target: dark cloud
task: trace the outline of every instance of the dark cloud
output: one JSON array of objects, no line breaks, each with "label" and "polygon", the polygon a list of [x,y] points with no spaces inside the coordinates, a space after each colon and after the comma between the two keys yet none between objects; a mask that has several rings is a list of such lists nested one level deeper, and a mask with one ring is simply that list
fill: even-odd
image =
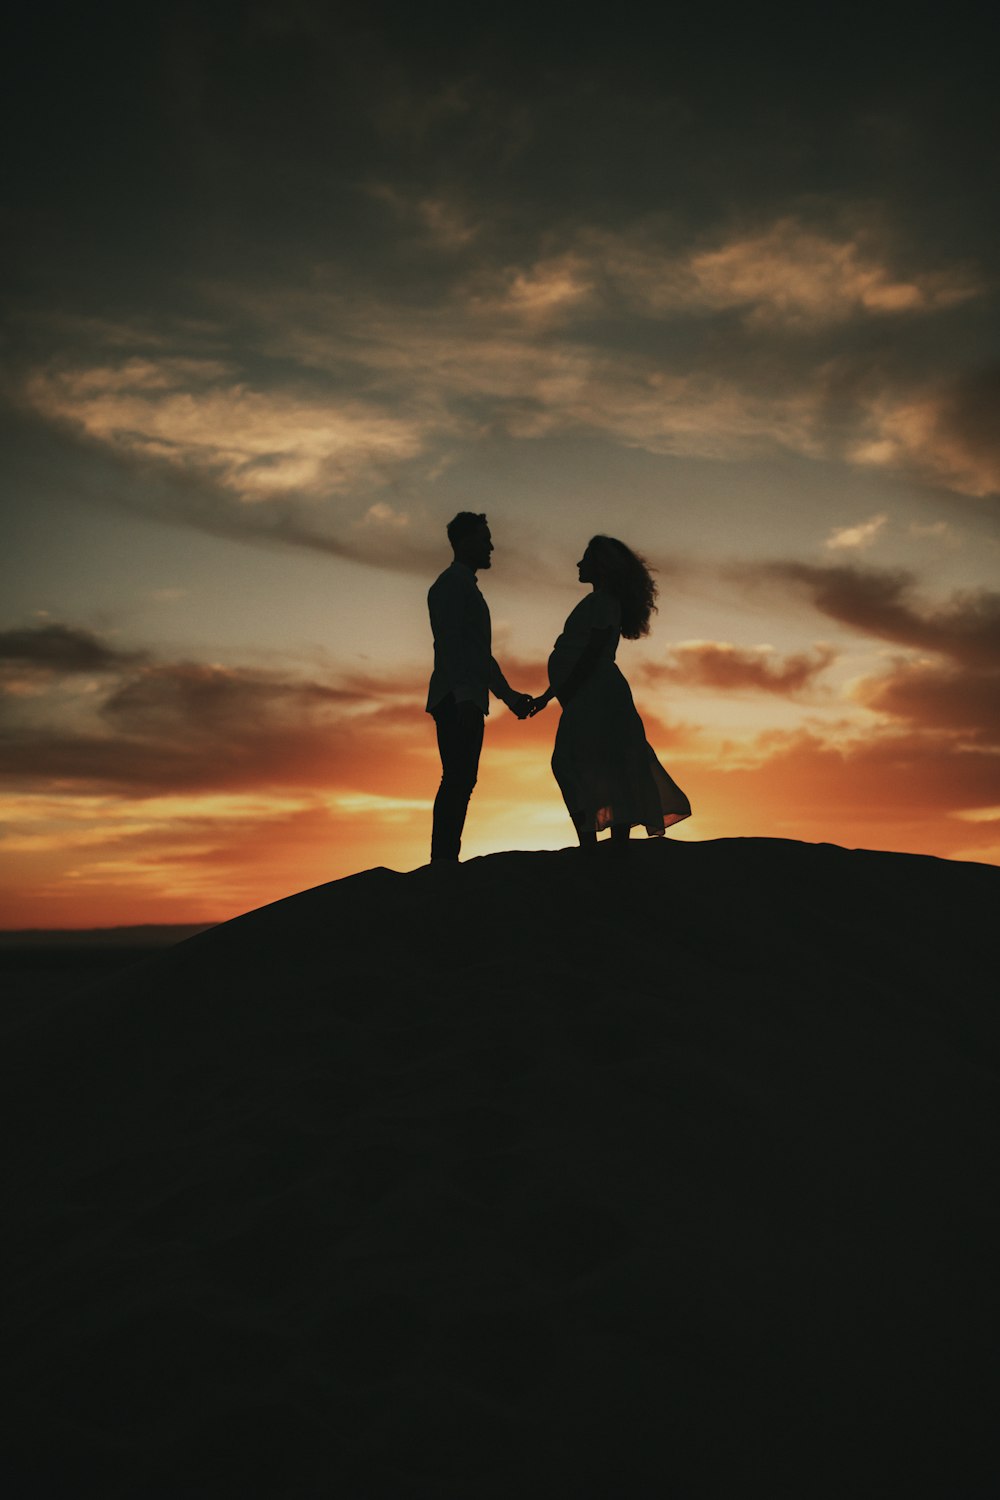
[{"label": "dark cloud", "polygon": [[[444,465],[496,430],[518,442],[581,430],[662,455],[736,458],[783,449],[816,457],[852,449],[868,406],[885,398],[889,416],[922,380],[981,362],[993,245],[975,207],[989,139],[977,126],[990,98],[982,54],[960,31],[864,19],[862,46],[847,19],[823,28],[819,52],[802,13],[708,12],[571,28],[534,10],[454,8],[406,17],[406,7],[275,4],[19,8],[8,38],[21,110],[7,241],[24,249],[10,284],[17,366],[26,377],[63,375],[71,351],[83,384],[38,396],[48,432],[90,432],[74,489],[157,518],[257,544],[289,546],[423,575],[435,552],[418,515]],[[983,483],[989,394],[974,387],[926,418],[941,437],[931,455],[898,455],[956,486]],[[100,411],[90,380],[109,373],[108,347],[189,366],[174,401],[166,386],[110,390]],[[335,427],[349,401],[364,405],[341,447],[321,447],[325,404]],[[409,530],[364,519],[379,504],[412,517]],[[575,266],[579,295],[560,302],[558,284]],[[864,332],[871,320],[894,322],[892,339]],[[946,336],[927,336],[930,315]]]},{"label": "dark cloud", "polygon": [[[983,671],[909,662],[899,664],[888,674],[863,679],[854,689],[854,697],[867,707],[913,726],[938,731],[948,731],[960,737],[964,746],[971,742],[1000,749],[1000,670]],[[997,789],[1000,796],[1000,774],[998,770]]]},{"label": "dark cloud", "polygon": [[192,663],[151,666],[115,690],[103,703],[101,713],[118,729],[131,734],[181,734],[212,739],[221,734],[244,734],[249,727],[265,733],[270,725],[292,721],[302,726],[331,709],[358,702],[357,692],[312,681],[289,681],[275,674],[262,674]]},{"label": "dark cloud", "polygon": [[920,652],[924,660],[900,659],[888,671],[864,677],[851,688],[854,701],[901,723],[937,736],[946,735],[949,754],[955,752],[957,735],[964,747],[1000,745],[1000,594],[986,589],[958,591],[943,603],[931,604],[917,598],[917,581],[910,572],[849,565],[830,566],[786,562],[732,570],[732,575],[771,586],[777,581],[802,594],[826,617],[863,634]]},{"label": "dark cloud", "polygon": [[12,206],[25,241],[23,282],[40,289],[57,264],[61,289],[85,295],[114,288],[137,308],[176,278],[178,265],[229,274],[234,265],[300,276],[318,262],[346,262],[382,282],[425,287],[438,273],[434,256],[412,239],[385,231],[384,206],[366,191],[379,182],[418,201],[460,200],[485,219],[500,258],[517,255],[555,225],[619,222],[657,209],[690,231],[718,214],[743,221],[799,198],[868,202],[891,196],[908,227],[963,246],[988,237],[975,194],[992,183],[997,93],[980,24],[841,8],[835,19],[790,8],[627,11],[594,26],[536,6],[334,7],[319,3],[84,6],[64,3],[18,8],[7,34],[15,118],[25,122],[14,158]]},{"label": "dark cloud", "polygon": [[255,671],[186,662],[150,665],[124,673],[97,705],[98,718],[108,727],[104,732],[37,721],[37,707],[30,722],[8,724],[0,742],[0,775],[20,785],[72,787],[77,790],[116,791],[127,796],[183,791],[244,790],[271,787],[369,786],[384,771],[387,754],[398,755],[399,734],[420,724],[419,685],[402,677],[355,676],[344,682],[326,682]]},{"label": "dark cloud", "polygon": [[964,469],[976,482],[974,493],[1000,495],[1000,365],[970,372],[957,380],[946,390],[937,413],[935,434],[955,468]]},{"label": "dark cloud", "polygon": [[97,673],[111,672],[143,660],[144,653],[117,648],[89,631],[54,622],[49,624],[0,631],[0,672],[6,665],[58,674]]},{"label": "dark cloud", "polygon": [[945,605],[923,606],[914,597],[917,579],[905,570],[885,570],[846,565],[830,566],[793,562],[783,562],[736,570],[735,575],[771,583],[778,581],[803,592],[821,613],[843,625],[893,643],[942,654],[969,668],[994,667],[1000,662],[1000,593],[984,589],[957,592]]},{"label": "dark cloud", "polygon": [[1000,464],[1000,424],[996,418],[1000,407],[1000,365],[972,373],[956,382],[942,419],[949,432],[964,442],[976,457]]},{"label": "dark cloud", "polygon": [[810,653],[779,654],[760,648],[739,648],[723,642],[695,642],[675,648],[666,661],[647,665],[643,671],[652,682],[665,681],[723,691],[759,691],[785,696],[794,696],[813,686],[816,680],[836,658],[836,652],[828,646],[818,646]]}]

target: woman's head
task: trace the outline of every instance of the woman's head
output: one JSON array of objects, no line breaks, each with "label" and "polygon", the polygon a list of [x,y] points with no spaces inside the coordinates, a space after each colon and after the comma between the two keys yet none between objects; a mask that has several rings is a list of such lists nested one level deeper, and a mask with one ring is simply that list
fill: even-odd
[{"label": "woman's head", "polygon": [[581,581],[590,582],[612,594],[619,602],[622,618],[622,635],[629,639],[635,639],[649,633],[651,615],[656,609],[657,586],[644,559],[617,539],[598,534],[591,539],[578,566]]}]

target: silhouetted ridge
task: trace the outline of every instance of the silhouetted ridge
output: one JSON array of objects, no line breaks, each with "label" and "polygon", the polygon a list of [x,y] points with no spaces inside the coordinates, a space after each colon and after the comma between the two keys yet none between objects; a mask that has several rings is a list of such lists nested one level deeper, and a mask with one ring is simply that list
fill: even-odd
[{"label": "silhouetted ridge", "polygon": [[776,840],[638,841],[626,861],[561,852],[496,854],[451,872],[375,870],[302,893],[205,932],[21,1025],[10,1070],[22,1121],[8,1212],[16,1263],[5,1276],[16,1314],[6,1344],[18,1387],[8,1406],[17,1494],[78,1493],[97,1482],[103,1496],[227,1494],[442,1500],[729,1494],[751,1485],[804,1498],[905,1493],[930,1481],[969,1495],[993,1473],[1000,1226],[995,1209],[998,1040],[991,965],[1000,872],[993,867]]}]

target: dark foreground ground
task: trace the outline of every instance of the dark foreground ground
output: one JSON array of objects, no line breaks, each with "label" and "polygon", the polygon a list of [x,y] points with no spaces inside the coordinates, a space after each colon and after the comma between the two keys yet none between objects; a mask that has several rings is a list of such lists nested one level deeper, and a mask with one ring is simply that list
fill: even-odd
[{"label": "dark foreground ground", "polygon": [[42,930],[0,931],[0,1024],[4,1029],[23,1012],[37,1011],[37,1004],[59,999],[146,959],[157,951],[176,944],[206,929],[209,924],[193,925],[160,925],[80,930]]},{"label": "dark foreground ground", "polygon": [[75,995],[21,1010],[6,1047],[17,1122],[7,1205],[5,1357],[16,1387],[6,1403],[8,1494],[30,1495],[335,1497],[339,1500],[602,1500],[763,1493],[800,1497],[995,1496],[1000,1478],[996,1438],[1000,1293],[1000,1041],[993,960],[1000,871],[990,867],[773,840],[638,844],[628,862],[520,852],[469,862],[455,877],[376,870],[301,894],[209,931]]}]

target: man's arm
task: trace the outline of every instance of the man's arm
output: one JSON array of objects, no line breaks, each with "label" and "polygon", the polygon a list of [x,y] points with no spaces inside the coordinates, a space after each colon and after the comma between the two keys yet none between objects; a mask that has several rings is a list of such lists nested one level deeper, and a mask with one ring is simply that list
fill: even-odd
[{"label": "man's arm", "polygon": [[522,719],[528,716],[532,700],[530,696],[513,690],[507,682],[495,658],[491,657],[489,685],[490,689],[496,697],[500,698],[517,717]]}]

